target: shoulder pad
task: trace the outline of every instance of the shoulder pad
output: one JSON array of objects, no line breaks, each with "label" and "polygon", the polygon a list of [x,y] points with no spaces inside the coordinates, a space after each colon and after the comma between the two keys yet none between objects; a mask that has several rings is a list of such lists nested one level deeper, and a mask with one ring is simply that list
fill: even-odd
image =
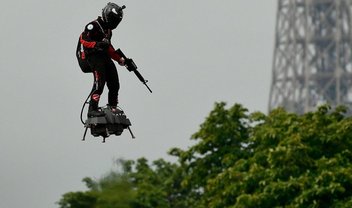
[{"label": "shoulder pad", "polygon": [[94,29],[94,25],[91,23],[87,25],[86,28],[88,30],[93,30]]}]

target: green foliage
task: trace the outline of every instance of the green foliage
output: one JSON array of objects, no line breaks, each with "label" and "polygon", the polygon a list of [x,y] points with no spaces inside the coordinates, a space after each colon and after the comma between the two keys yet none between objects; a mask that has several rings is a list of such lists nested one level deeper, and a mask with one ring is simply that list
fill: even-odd
[{"label": "green foliage", "polygon": [[282,109],[276,109],[267,116],[257,113],[250,116],[258,124],[250,129],[250,140],[248,148],[251,156],[239,159],[215,178],[207,181],[207,186],[212,195],[208,202],[211,207],[338,207],[341,202],[349,202],[351,198],[352,179],[351,174],[351,151],[352,146],[351,139],[351,119],[343,116],[344,111],[339,108],[331,112],[330,106],[322,106],[318,111],[300,116],[286,112]]},{"label": "green foliage", "polygon": [[94,208],[94,206],[96,203],[97,198],[94,193],[90,192],[89,193],[79,192],[71,192],[64,194],[62,198],[58,203],[59,204],[61,208]]},{"label": "green foliage", "polygon": [[224,208],[228,207],[241,208],[260,207],[264,208],[279,207],[297,208],[352,207],[352,118],[345,116],[346,108],[340,107],[333,109],[328,105],[322,106],[316,111],[300,115],[289,113],[279,108],[273,111],[268,115],[258,112],[249,114],[248,110],[237,104],[227,109],[225,103],[216,103],[214,108],[191,139],[197,142],[187,149],[172,148],[168,153],[178,158],[176,163],[167,162],[161,159],[149,163],[144,157],[134,161],[118,161],[121,167],[120,171],[110,173],[98,180],[87,178],[83,179],[88,189],[86,192],[71,192],[64,194],[58,204],[63,208],[111,208],[115,207],[148,208],[209,208]]},{"label": "green foliage", "polygon": [[[128,208],[131,206],[131,202],[134,198],[135,192],[132,188],[132,185],[128,177],[128,173],[124,171],[125,172],[120,173],[114,172],[110,172],[100,179],[96,181],[88,177],[83,179],[86,184],[88,191],[84,192],[71,192],[64,194],[60,201],[58,203],[61,208]],[[122,160],[118,162],[123,166],[125,166],[130,162]]]},{"label": "green foliage", "polygon": [[177,194],[174,194],[174,189],[176,185],[177,181],[173,177],[176,173],[177,166],[161,159],[154,161],[152,167],[148,165],[146,158],[142,158],[137,160],[135,167],[136,170],[130,176],[136,188],[136,197],[133,203],[133,207],[148,208],[161,208],[176,207],[177,203],[175,202],[175,198],[177,198]]},{"label": "green foliage", "polygon": [[189,192],[186,199],[188,207],[208,207],[209,201],[214,193],[208,189],[207,182],[214,178],[232,165],[233,163],[241,158],[246,158],[250,154],[247,149],[248,143],[249,131],[247,110],[240,105],[235,105],[229,109],[225,109],[225,103],[217,103],[213,111],[211,111],[205,122],[200,126],[200,130],[193,135],[192,139],[199,142],[182,153],[179,158],[185,172],[185,176],[182,182],[183,187],[187,188]]},{"label": "green foliage", "polygon": [[84,192],[71,192],[64,194],[62,198],[58,203],[61,208],[166,208],[170,207],[179,208],[185,207],[182,201],[182,195],[177,192],[180,186],[180,177],[177,176],[178,172],[178,168],[176,164],[172,164],[161,159],[154,161],[150,166],[145,158],[141,158],[136,161],[130,161],[118,160],[117,163],[122,168],[118,171],[108,173],[106,176],[96,180],[89,178],[84,178],[83,180],[86,184],[88,191]]}]

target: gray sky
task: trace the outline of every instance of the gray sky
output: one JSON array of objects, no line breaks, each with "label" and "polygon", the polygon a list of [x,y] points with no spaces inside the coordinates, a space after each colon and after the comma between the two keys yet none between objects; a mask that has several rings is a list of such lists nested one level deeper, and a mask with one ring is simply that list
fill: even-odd
[{"label": "gray sky", "polygon": [[[80,108],[92,85],[92,75],[81,73],[75,58],[75,50],[78,37],[87,23],[97,17],[107,2],[99,0],[53,1],[29,0],[25,1],[1,1],[0,6],[0,23],[1,27],[0,40],[0,80],[1,107],[0,144],[0,207],[12,208],[23,207],[44,208],[55,207],[62,194],[71,191],[85,190],[82,178],[88,176],[97,178],[113,168],[113,160],[118,158],[133,159],[144,157],[153,160],[160,158],[171,159],[166,153],[172,147],[180,147],[184,149],[191,145],[190,136],[195,133],[217,101],[226,101],[229,107],[235,103],[241,103],[252,112],[258,110],[266,113],[269,95],[275,30],[276,0],[224,0],[220,1],[200,0],[189,1],[185,0],[169,1],[162,0],[146,1],[114,1],[127,6],[123,21],[114,32],[112,42],[115,48],[122,48],[124,52],[135,60],[143,76],[148,80],[154,93],[150,94],[134,75],[122,67],[118,67],[121,85],[119,101],[132,123],[132,129],[137,138],[132,140],[127,130],[119,137],[112,136],[107,139],[107,143],[102,144],[100,139],[88,135],[85,142],[81,141],[84,129],[79,119]],[[107,101],[105,89],[100,105],[105,105]]]}]

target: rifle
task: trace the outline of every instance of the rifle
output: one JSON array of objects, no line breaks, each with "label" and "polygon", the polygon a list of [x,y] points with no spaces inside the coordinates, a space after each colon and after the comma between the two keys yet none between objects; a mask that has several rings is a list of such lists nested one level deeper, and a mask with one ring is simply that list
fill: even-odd
[{"label": "rifle", "polygon": [[137,69],[137,67],[132,58],[127,58],[123,52],[122,53],[121,49],[117,49],[116,52],[118,54],[125,59],[125,65],[128,71],[133,71],[138,78],[147,88],[150,92],[151,94],[152,92],[152,91],[147,84],[148,80],[145,80],[142,75],[141,75]]}]

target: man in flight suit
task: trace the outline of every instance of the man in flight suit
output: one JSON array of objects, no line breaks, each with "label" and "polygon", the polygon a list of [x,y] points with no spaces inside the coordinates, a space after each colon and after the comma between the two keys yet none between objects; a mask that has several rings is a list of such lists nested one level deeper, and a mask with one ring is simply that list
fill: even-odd
[{"label": "man in flight suit", "polygon": [[113,112],[115,110],[118,102],[119,80],[117,70],[112,60],[112,59],[118,62],[121,66],[125,66],[125,60],[117,53],[111,44],[112,30],[118,26],[123,17],[123,10],[125,6],[121,7],[114,3],[109,3],[102,9],[102,16],[91,22],[86,25],[84,30],[80,37],[77,49],[78,56],[83,60],[85,59],[88,67],[89,67],[91,72],[93,72],[95,84],[92,90],[89,104],[88,117],[95,117],[104,116],[104,113],[97,108],[106,82],[109,91],[108,94],[108,106],[110,106]]}]

